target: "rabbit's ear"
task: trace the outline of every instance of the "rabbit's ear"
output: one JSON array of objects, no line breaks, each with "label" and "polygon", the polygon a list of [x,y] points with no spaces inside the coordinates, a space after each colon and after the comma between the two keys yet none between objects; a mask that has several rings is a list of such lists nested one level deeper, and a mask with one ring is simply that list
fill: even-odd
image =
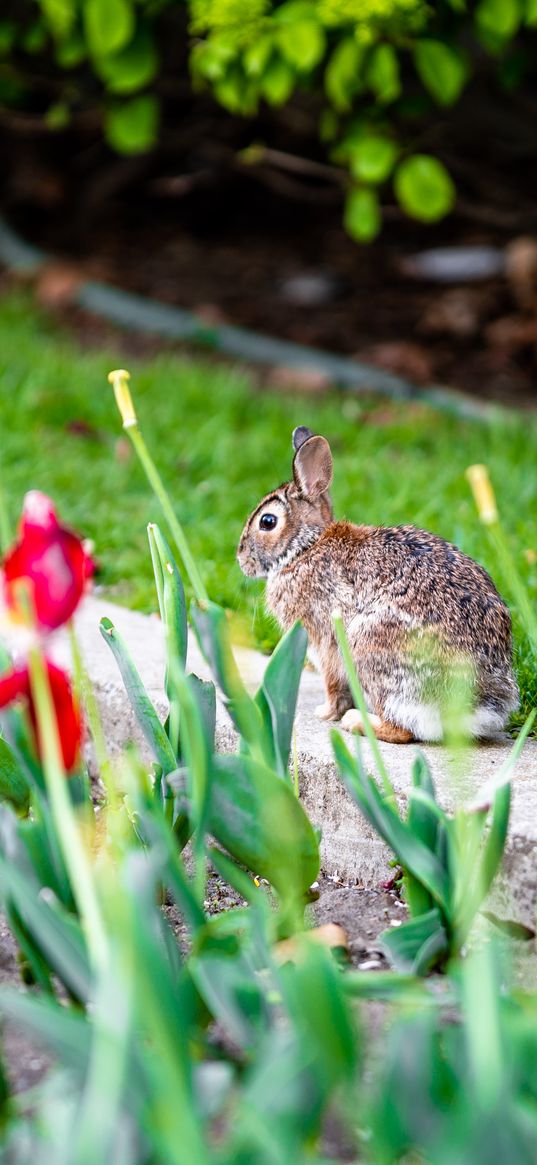
[{"label": "rabbit's ear", "polygon": [[321,436],[310,436],[299,445],[293,464],[293,474],[295,483],[301,495],[310,498],[315,498],[329,489],[333,475],[333,465],[330,447],[327,440]]},{"label": "rabbit's ear", "polygon": [[313,434],[311,430],[305,426],[299,426],[293,430],[292,437],[292,442],[295,453],[299,450],[300,446],[307,440],[313,436]]}]

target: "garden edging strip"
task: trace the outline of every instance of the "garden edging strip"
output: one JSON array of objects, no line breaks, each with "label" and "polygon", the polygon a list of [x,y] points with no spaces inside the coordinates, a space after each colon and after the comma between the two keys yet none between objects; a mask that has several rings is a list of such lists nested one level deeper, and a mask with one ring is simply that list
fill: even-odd
[{"label": "garden edging strip", "polygon": [[[423,402],[438,410],[469,419],[487,420],[509,412],[498,405],[487,404],[455,389],[436,385],[420,388],[401,377],[357,360],[258,333],[238,326],[225,324],[209,325],[192,312],[119,289],[101,282],[80,280],[73,283],[68,302],[127,329],[163,337],[170,340],[187,342],[251,363],[288,370],[291,384],[293,371],[324,376],[330,384],[366,395],[379,395],[398,400],[409,400]],[[20,238],[0,215],[0,263],[12,272],[32,277],[57,260]]]}]

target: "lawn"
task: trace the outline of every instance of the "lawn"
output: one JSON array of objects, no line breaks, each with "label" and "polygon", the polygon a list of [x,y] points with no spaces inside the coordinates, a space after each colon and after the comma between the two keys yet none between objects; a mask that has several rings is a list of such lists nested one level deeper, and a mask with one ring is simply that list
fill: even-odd
[{"label": "lawn", "polygon": [[[235,612],[234,635],[269,650],[277,638],[277,629],[263,608],[263,585],[244,580],[235,561],[235,549],[245,517],[264,492],[288,478],[292,428],[302,423],[330,438],[335,460],[334,499],[336,514],[358,522],[385,524],[412,522],[453,541],[488,569],[502,590],[507,592],[485,532],[477,520],[465,475],[466,466],[479,460],[488,463],[515,559],[533,599],[537,593],[537,418],[507,418],[504,414],[489,422],[458,420],[424,406],[358,398],[338,391],[322,396],[267,391],[249,370],[170,349],[152,358],[127,357],[128,338],[118,337],[104,350],[84,349],[55,321],[38,311],[24,292],[6,294],[0,303],[1,482],[13,527],[26,489],[40,488],[56,499],[64,519],[95,541],[99,585],[116,600],[148,612],[156,607],[145,529],[159,515],[143,475],[122,432],[106,373],[118,366],[128,365],[141,426],[168,486],[212,597]],[[517,661],[525,711],[537,701],[537,674],[515,613]]]}]

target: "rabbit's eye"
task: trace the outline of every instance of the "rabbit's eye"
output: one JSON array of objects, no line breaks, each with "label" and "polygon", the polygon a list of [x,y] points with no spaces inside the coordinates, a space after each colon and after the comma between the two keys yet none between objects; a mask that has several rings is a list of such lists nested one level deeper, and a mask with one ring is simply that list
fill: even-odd
[{"label": "rabbit's eye", "polygon": [[274,529],[276,525],[278,520],[276,515],[270,513],[266,513],[261,516],[259,523],[260,529],[267,531]]}]

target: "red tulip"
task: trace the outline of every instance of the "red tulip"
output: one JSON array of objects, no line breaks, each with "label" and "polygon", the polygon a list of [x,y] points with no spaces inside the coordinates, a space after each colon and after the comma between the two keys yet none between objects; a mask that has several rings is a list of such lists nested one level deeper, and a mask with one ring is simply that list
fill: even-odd
[{"label": "red tulip", "polygon": [[[79,757],[83,736],[82,722],[79,708],[74,698],[69,678],[63,670],[46,660],[46,667],[57,723],[65,773],[69,773],[76,767]],[[43,760],[35,707],[32,695],[29,670],[26,665],[14,669],[0,677],[0,709],[20,699],[27,701],[34,742],[38,756]]]},{"label": "red tulip", "polygon": [[65,623],[72,615],[81,599],[87,581],[94,572],[94,563],[86,553],[80,539],[71,531],[60,524],[52,500],[38,491],[30,491],[25,497],[22,518],[19,529],[19,540],[4,560],[3,571],[5,598],[7,605],[15,616],[25,615],[21,603],[19,589],[25,581],[28,586],[39,630],[51,631]]}]

